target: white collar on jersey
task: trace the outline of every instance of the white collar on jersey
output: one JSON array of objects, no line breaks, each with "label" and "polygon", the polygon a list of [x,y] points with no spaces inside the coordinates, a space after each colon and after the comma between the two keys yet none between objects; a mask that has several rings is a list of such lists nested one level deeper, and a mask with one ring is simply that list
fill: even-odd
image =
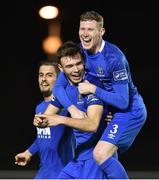
[{"label": "white collar on jersey", "polygon": [[105,43],[104,39],[103,41],[102,39],[102,43],[100,48],[99,51],[100,52],[103,50]]}]

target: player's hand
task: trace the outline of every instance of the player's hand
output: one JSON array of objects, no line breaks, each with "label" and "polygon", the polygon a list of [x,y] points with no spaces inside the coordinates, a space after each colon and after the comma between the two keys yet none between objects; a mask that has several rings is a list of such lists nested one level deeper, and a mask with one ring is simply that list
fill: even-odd
[{"label": "player's hand", "polygon": [[106,123],[108,124],[112,121],[113,117],[112,113],[110,112],[109,112],[105,119]]},{"label": "player's hand", "polygon": [[38,126],[43,122],[42,118],[38,117],[37,114],[34,116],[33,124],[36,126]]},{"label": "player's hand", "polygon": [[96,86],[94,84],[88,83],[90,82],[86,80],[83,82],[78,84],[78,90],[80,94],[85,94],[85,95],[90,93],[94,94],[96,90]]},{"label": "player's hand", "polygon": [[34,118],[33,124],[38,127],[43,128],[47,127],[48,123],[48,121],[46,117],[46,115],[42,114],[36,114]]},{"label": "player's hand", "polygon": [[44,120],[43,121],[42,125],[46,125],[47,127],[50,126],[56,126],[62,124],[62,123],[64,116],[60,116],[55,114],[53,115],[41,114],[39,115],[40,114],[36,115]]},{"label": "player's hand", "polygon": [[72,105],[68,108],[68,110],[72,118],[81,119],[87,117],[86,113],[78,109],[76,106]]},{"label": "player's hand", "polygon": [[31,159],[32,154],[27,150],[24,152],[20,153],[15,156],[15,164],[22,166],[24,166],[28,164],[28,163]]}]

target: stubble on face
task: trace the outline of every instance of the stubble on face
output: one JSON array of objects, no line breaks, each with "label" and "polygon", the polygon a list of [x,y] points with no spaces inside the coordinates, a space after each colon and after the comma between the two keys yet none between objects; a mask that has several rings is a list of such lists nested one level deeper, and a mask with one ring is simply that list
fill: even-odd
[{"label": "stubble on face", "polygon": [[46,65],[44,65],[40,67],[39,72],[39,85],[40,91],[44,98],[50,97],[52,94],[52,89],[56,80],[57,73],[54,67],[52,66]]}]

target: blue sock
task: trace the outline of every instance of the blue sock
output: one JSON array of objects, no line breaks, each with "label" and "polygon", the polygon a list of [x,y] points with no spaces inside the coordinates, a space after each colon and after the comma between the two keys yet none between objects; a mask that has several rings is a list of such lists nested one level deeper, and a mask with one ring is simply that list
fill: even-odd
[{"label": "blue sock", "polygon": [[106,174],[108,179],[129,179],[129,178],[124,168],[118,160],[113,157],[111,157],[109,158],[100,165],[99,165],[101,168]]}]

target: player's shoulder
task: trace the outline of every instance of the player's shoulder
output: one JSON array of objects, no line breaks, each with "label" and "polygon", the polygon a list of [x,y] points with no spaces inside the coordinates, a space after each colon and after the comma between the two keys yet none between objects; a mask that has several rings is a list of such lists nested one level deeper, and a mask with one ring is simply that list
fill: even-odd
[{"label": "player's shoulder", "polygon": [[108,64],[112,65],[113,64],[118,64],[120,61],[123,62],[123,59],[126,59],[125,55],[120,48],[116,45],[107,41],[105,42],[104,53],[105,59],[107,60]]},{"label": "player's shoulder", "polygon": [[36,113],[39,113],[43,107],[44,101],[45,100],[39,100],[39,101],[36,106],[35,111],[36,109]]},{"label": "player's shoulder", "polygon": [[36,108],[40,107],[44,102],[44,100],[39,100],[36,106]]},{"label": "player's shoulder", "polygon": [[123,56],[124,54],[120,48],[119,49],[118,45],[115,44],[108,41],[105,41],[104,51],[108,53],[109,55],[113,57],[114,56]]},{"label": "player's shoulder", "polygon": [[58,108],[62,108],[62,106],[58,99],[57,98],[53,96],[53,97],[50,102],[51,105],[52,103],[52,105],[57,107]]}]

